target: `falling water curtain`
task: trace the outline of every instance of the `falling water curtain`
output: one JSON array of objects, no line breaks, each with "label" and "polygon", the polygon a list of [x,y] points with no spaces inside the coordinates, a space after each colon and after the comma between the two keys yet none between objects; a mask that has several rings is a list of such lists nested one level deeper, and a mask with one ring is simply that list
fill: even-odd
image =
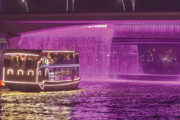
[{"label": "falling water curtain", "polygon": [[81,64],[80,70],[81,76],[86,77],[107,77],[109,68],[109,58],[111,43],[113,31],[113,29],[107,25],[88,25],[90,26],[69,27],[61,28],[57,28],[41,31],[24,33],[21,37],[20,48],[23,49],[55,49],[70,50],[74,50],[78,52],[79,53],[80,61],[80,66]]}]

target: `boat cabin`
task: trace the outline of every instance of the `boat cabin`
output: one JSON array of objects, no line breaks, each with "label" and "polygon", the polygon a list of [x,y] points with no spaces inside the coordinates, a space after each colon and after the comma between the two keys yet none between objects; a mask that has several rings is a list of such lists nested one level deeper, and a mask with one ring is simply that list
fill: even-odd
[{"label": "boat cabin", "polygon": [[[35,88],[39,90],[58,90],[69,89],[73,89],[77,88],[77,84],[78,83],[80,79],[79,74],[79,60],[78,53],[74,51],[49,50],[8,50],[4,52],[4,58],[3,77],[3,81],[7,86],[8,88],[18,90],[30,90]],[[20,85],[26,86],[26,88],[18,88],[19,84]],[[73,85],[73,83],[76,83],[74,86],[70,86],[68,89],[69,85]],[[68,86],[66,87],[64,89],[64,86]]]}]

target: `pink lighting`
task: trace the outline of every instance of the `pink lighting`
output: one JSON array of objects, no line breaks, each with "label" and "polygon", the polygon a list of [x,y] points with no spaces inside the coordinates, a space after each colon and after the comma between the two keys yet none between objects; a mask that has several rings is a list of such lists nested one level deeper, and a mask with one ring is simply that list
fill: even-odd
[{"label": "pink lighting", "polygon": [[[69,27],[48,29],[48,30],[37,31],[25,33],[22,34],[21,37],[18,48],[23,49],[53,49],[70,50],[74,50],[78,52],[79,53],[81,69],[80,67],[81,74],[85,76],[87,75],[92,77],[93,75],[98,73],[101,76],[107,77],[108,75],[108,69],[109,57],[105,57],[110,53],[111,40],[113,33],[112,25],[106,24],[98,25],[92,25]],[[103,62],[104,66],[100,66],[101,62],[102,64]],[[88,61],[89,65],[87,66],[86,64]],[[97,69],[96,66],[99,66]],[[97,59],[97,57],[99,58],[101,59]]]},{"label": "pink lighting", "polygon": [[[127,41],[130,40],[141,40],[145,43],[147,41],[152,40],[156,41],[161,40],[160,43],[166,42],[166,45],[171,39],[176,39],[176,40],[173,44],[180,39],[180,20],[124,20],[120,21],[116,20],[112,21],[92,21],[93,25],[78,25],[67,27],[59,27],[39,30],[27,32],[21,34],[21,38],[18,43],[17,48],[24,49],[51,49],[74,50],[79,53],[81,69],[80,67],[80,73],[82,77],[101,77],[106,78],[110,74],[125,74],[123,75],[131,74],[136,75],[140,74],[144,74],[142,67],[139,61],[139,48],[137,44],[131,45],[126,45],[119,43],[121,42],[116,43],[112,40],[115,38],[119,38],[117,40]],[[71,21],[41,21],[44,23],[46,22],[51,23],[53,22],[58,23],[67,23]],[[87,21],[82,21],[82,23],[87,23]],[[100,22],[106,24],[96,24]],[[152,42],[146,44],[154,44]]]}]

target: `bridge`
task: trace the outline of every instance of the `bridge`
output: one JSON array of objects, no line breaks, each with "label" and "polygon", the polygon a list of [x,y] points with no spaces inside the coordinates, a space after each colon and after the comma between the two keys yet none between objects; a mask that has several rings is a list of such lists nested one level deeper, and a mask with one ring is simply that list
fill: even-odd
[{"label": "bridge", "polygon": [[118,24],[122,22],[123,21],[127,21],[150,20],[157,20],[155,21],[162,20],[166,20],[164,21],[171,20],[176,20],[174,21],[180,20],[180,12],[127,12],[123,13],[61,13],[41,14],[0,14],[0,33],[8,33],[6,32],[18,33],[30,31],[39,29],[43,29],[55,27],[66,26],[76,25],[89,24],[108,24],[106,23]]}]

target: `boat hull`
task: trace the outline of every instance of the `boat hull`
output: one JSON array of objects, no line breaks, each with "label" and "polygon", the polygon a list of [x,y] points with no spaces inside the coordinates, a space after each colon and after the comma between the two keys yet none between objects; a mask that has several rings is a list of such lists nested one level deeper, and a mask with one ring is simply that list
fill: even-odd
[{"label": "boat hull", "polygon": [[45,84],[44,87],[43,91],[59,91],[72,90],[78,89],[78,83],[74,83],[70,84],[66,84],[68,85],[62,84],[57,84],[59,85],[55,84],[50,84],[52,85]]},{"label": "boat hull", "polygon": [[33,91],[41,91],[41,89],[39,85],[40,84],[30,84],[18,83],[14,84],[16,83],[5,83],[8,88],[13,91],[28,91],[26,92],[30,91],[28,92]]},{"label": "boat hull", "polygon": [[34,83],[35,84],[24,83],[16,82],[18,83],[5,82],[6,86],[11,90],[16,91],[38,91],[36,92],[41,91],[60,91],[73,90],[78,89],[79,79],[77,80],[71,81],[73,80],[68,81],[52,82],[47,82],[43,84],[42,83],[40,84],[36,83],[38,84]]}]

